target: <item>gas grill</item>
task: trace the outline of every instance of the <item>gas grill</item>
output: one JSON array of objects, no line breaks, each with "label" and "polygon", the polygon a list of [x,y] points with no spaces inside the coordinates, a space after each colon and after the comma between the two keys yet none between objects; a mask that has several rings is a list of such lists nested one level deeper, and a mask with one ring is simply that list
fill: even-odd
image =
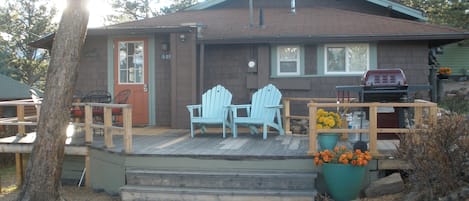
[{"label": "gas grill", "polygon": [[365,73],[364,74],[361,81],[361,93],[360,102],[400,102],[405,101],[408,96],[408,86],[406,78],[402,70],[400,69],[377,69],[375,70],[370,70]]},{"label": "gas grill", "polygon": [[[344,86],[336,86],[338,99],[343,98],[350,97],[350,93],[357,93],[360,102],[409,102],[409,93],[422,90],[428,90],[432,88],[428,85],[408,85],[404,72],[398,68],[393,69],[379,69],[369,70],[363,74],[360,85]],[[378,115],[378,128],[401,128],[405,127],[403,122],[404,116],[404,108],[382,108]],[[398,136],[391,134],[378,134],[378,139],[396,139]]]}]

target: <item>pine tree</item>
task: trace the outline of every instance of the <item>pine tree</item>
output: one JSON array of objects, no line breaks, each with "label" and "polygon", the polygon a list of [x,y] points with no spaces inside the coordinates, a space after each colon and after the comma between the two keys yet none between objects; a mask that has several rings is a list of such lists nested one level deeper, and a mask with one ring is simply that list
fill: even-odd
[{"label": "pine tree", "polygon": [[0,37],[0,63],[5,64],[0,68],[0,72],[9,76],[30,86],[34,86],[43,89],[48,62],[48,54],[46,50],[33,48],[27,44],[37,40],[43,36],[52,32],[56,29],[56,25],[52,21],[57,12],[55,8],[50,6],[50,1],[44,0],[5,0],[0,8],[0,33],[2,37]]},{"label": "pine tree", "polygon": [[426,13],[430,23],[455,27],[465,29],[469,29],[469,14],[467,14],[469,7],[469,1],[465,0],[400,0],[403,4],[414,8],[422,10]]}]

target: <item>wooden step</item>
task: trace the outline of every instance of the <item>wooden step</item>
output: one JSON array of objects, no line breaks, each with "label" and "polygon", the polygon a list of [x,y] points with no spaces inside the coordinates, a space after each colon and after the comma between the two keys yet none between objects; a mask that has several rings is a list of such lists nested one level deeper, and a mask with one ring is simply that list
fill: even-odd
[{"label": "wooden step", "polygon": [[218,172],[190,171],[178,171],[156,170],[128,170],[126,173],[126,177],[127,185],[146,186],[169,187],[205,188],[237,189],[266,190],[305,190],[310,191],[315,188],[316,173],[310,172],[277,172],[267,171],[263,172],[257,171]]},{"label": "wooden step", "polygon": [[307,190],[257,190],[235,189],[221,189],[199,188],[175,187],[165,187],[143,186],[127,185],[121,188],[121,201],[181,201],[185,200],[198,201],[313,201],[316,194],[316,190],[305,191]]}]

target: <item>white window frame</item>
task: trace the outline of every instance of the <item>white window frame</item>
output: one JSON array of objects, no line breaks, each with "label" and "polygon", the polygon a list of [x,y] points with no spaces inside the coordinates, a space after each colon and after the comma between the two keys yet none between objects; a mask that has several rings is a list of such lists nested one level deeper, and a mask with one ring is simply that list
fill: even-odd
[{"label": "white window frame", "polygon": [[[298,45],[281,45],[276,47],[277,53],[277,76],[297,76],[301,74],[300,69],[301,48],[299,45]],[[297,57],[296,59],[286,60],[280,60],[280,51],[278,51],[282,48],[297,48]],[[295,61],[296,63],[296,72],[281,72],[280,69],[280,62],[283,61]]]},{"label": "white window frame", "polygon": [[[117,62],[118,68],[117,66],[118,73],[118,77],[117,77],[119,85],[129,85],[142,84],[146,81],[144,81],[145,73],[145,56],[146,52],[145,51],[146,49],[144,40],[121,40],[117,41],[117,52],[118,50],[117,57]],[[142,46],[143,50],[142,55],[143,65],[141,70],[142,72],[142,78],[141,82],[121,82],[121,78],[120,59],[120,43],[123,42],[127,44],[132,43],[142,43]],[[127,65],[129,65],[128,63],[127,61]],[[129,70],[128,67],[127,70]]]},{"label": "white window frame", "polygon": [[[345,74],[345,75],[349,74],[351,75],[362,74],[366,71],[370,69],[370,44],[366,43],[346,43],[344,44],[328,44],[324,45],[324,73],[329,75],[333,74],[337,75],[338,74]],[[366,69],[363,71],[350,71],[350,66],[347,59],[345,59],[345,71],[343,72],[330,72],[328,71],[327,52],[328,48],[342,48],[342,47],[346,49],[351,46],[355,46],[358,45],[365,45],[367,48],[367,58]],[[347,55],[347,53],[349,51],[345,51]]]}]

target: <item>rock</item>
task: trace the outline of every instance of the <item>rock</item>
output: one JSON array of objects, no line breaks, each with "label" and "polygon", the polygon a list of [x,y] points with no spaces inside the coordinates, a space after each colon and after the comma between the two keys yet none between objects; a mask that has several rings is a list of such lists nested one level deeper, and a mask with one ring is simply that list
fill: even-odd
[{"label": "rock", "polygon": [[300,134],[301,132],[301,127],[297,125],[292,125],[291,128],[292,133],[296,134]]},{"label": "rock", "polygon": [[446,196],[438,199],[441,201],[450,201],[463,200],[467,200],[469,197],[469,187],[461,187],[455,191],[450,193]]},{"label": "rock", "polygon": [[413,191],[407,194],[406,195],[403,199],[403,201],[412,201],[423,200],[424,195],[423,192],[417,192]]},{"label": "rock", "polygon": [[404,190],[404,183],[399,173],[394,173],[388,176],[377,180],[373,182],[365,189],[365,193],[366,197],[376,197],[384,195],[393,194],[401,192]]}]

